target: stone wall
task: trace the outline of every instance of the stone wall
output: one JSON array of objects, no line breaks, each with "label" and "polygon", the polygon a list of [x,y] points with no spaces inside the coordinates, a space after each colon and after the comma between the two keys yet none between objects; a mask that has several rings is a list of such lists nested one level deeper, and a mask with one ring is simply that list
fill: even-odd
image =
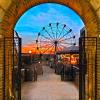
[{"label": "stone wall", "polygon": [[[19,17],[27,10],[33,6],[37,5],[41,3],[52,2],[62,4],[71,8],[78,14],[79,14],[79,15],[82,19],[83,20],[87,30],[87,36],[91,36],[92,37],[96,36],[98,37],[100,33],[100,0],[0,0],[0,35],[7,37],[12,37],[13,35],[13,30],[16,23]],[[0,45],[0,72],[2,73],[3,71],[3,58],[4,60],[3,54],[4,52],[2,47]],[[0,82],[0,91],[2,91],[2,85],[3,79],[1,79]],[[8,71],[10,75],[9,74],[9,79],[11,79],[12,72]],[[2,94],[4,94],[0,92],[1,93],[0,96],[0,100],[2,100]],[[99,100],[100,98],[100,94],[97,95],[99,95],[97,100]],[[5,47],[9,50],[12,47],[10,46],[9,48]],[[12,69],[10,65],[9,67],[10,71]],[[100,70],[99,65],[98,63],[98,70]],[[3,74],[1,74],[0,78],[1,77],[3,77]],[[97,91],[99,94],[100,90]],[[6,58],[7,60],[7,56],[6,54]],[[99,75],[97,78],[99,79]],[[99,80],[98,83],[99,84],[100,84]],[[8,64],[8,62],[5,63]],[[99,59],[98,62],[99,64]],[[1,45],[3,45],[2,43]],[[10,83],[11,85],[11,82]]]}]

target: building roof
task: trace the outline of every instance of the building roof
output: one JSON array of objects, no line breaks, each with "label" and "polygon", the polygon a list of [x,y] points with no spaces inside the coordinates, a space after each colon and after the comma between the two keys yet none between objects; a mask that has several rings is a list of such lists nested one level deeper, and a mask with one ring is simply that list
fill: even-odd
[{"label": "building roof", "polygon": [[58,51],[57,54],[63,54],[67,53],[68,54],[73,53],[78,54],[79,52],[79,46],[71,46],[67,48],[65,48],[61,51]]}]

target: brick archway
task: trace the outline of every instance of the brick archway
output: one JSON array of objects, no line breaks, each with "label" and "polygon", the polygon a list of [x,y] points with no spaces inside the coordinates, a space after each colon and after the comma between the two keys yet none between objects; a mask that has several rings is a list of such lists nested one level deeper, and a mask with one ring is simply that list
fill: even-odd
[{"label": "brick archway", "polygon": [[44,3],[48,3],[48,2],[61,4],[69,7],[72,9],[81,17],[85,24],[88,32],[88,36],[98,36],[99,25],[97,24],[99,24],[98,17],[97,18],[96,14],[91,5],[87,0],[80,0],[82,1],[78,0],[34,0],[36,1],[32,0],[31,1],[29,0],[18,0],[20,1],[15,0],[17,1],[12,1],[12,2],[7,10],[4,14],[3,20],[1,24],[2,33],[4,34],[4,32],[6,37],[6,34],[10,34],[8,35],[11,36],[13,32],[14,27],[16,23],[19,18],[25,11],[34,6]]},{"label": "brick archway", "polygon": [[[44,3],[56,3],[64,5],[69,7],[75,11],[82,19],[86,27],[87,31],[87,36],[91,37],[98,36],[100,32],[99,33],[100,29],[100,25],[99,18],[97,16],[95,11],[92,7],[89,1],[87,0],[10,0],[11,2],[10,1],[9,6],[10,7],[6,8],[6,3],[5,5],[5,9],[2,9],[4,16],[3,14],[2,21],[0,23],[0,34],[1,34],[6,37],[12,37],[13,35],[13,30],[14,28],[16,23],[23,13],[30,8],[37,5]],[[10,84],[12,84],[11,80],[9,83]],[[0,95],[0,99],[2,100],[2,98]],[[12,69],[10,65],[10,70]],[[10,76],[10,80],[11,78],[13,76]],[[3,51],[0,50],[1,53]],[[11,73],[10,73],[11,75],[13,74]],[[0,52],[0,56],[1,54]],[[8,48],[7,49],[8,51]],[[12,58],[11,59],[12,61]],[[91,93],[90,94],[91,96]]]}]

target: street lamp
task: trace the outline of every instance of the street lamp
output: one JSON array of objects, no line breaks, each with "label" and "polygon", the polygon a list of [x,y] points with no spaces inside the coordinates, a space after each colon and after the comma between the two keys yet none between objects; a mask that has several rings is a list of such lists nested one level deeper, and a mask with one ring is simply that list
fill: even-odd
[{"label": "street lamp", "polygon": [[30,54],[33,52],[30,50],[29,53]]},{"label": "street lamp", "polygon": [[32,51],[31,50],[29,51],[30,57],[30,62],[32,65]]}]

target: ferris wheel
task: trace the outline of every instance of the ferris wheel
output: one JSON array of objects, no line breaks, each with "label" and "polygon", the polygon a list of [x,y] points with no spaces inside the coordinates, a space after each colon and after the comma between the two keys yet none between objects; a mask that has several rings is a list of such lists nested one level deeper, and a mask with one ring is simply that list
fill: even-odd
[{"label": "ferris wheel", "polygon": [[48,53],[50,54],[54,54],[59,51],[61,51],[68,47],[75,45],[76,45],[75,36],[71,28],[69,28],[66,24],[56,23],[49,23],[47,26],[43,27],[41,31],[38,33],[36,41],[37,46],[37,50],[41,53],[39,54],[44,54]]}]

